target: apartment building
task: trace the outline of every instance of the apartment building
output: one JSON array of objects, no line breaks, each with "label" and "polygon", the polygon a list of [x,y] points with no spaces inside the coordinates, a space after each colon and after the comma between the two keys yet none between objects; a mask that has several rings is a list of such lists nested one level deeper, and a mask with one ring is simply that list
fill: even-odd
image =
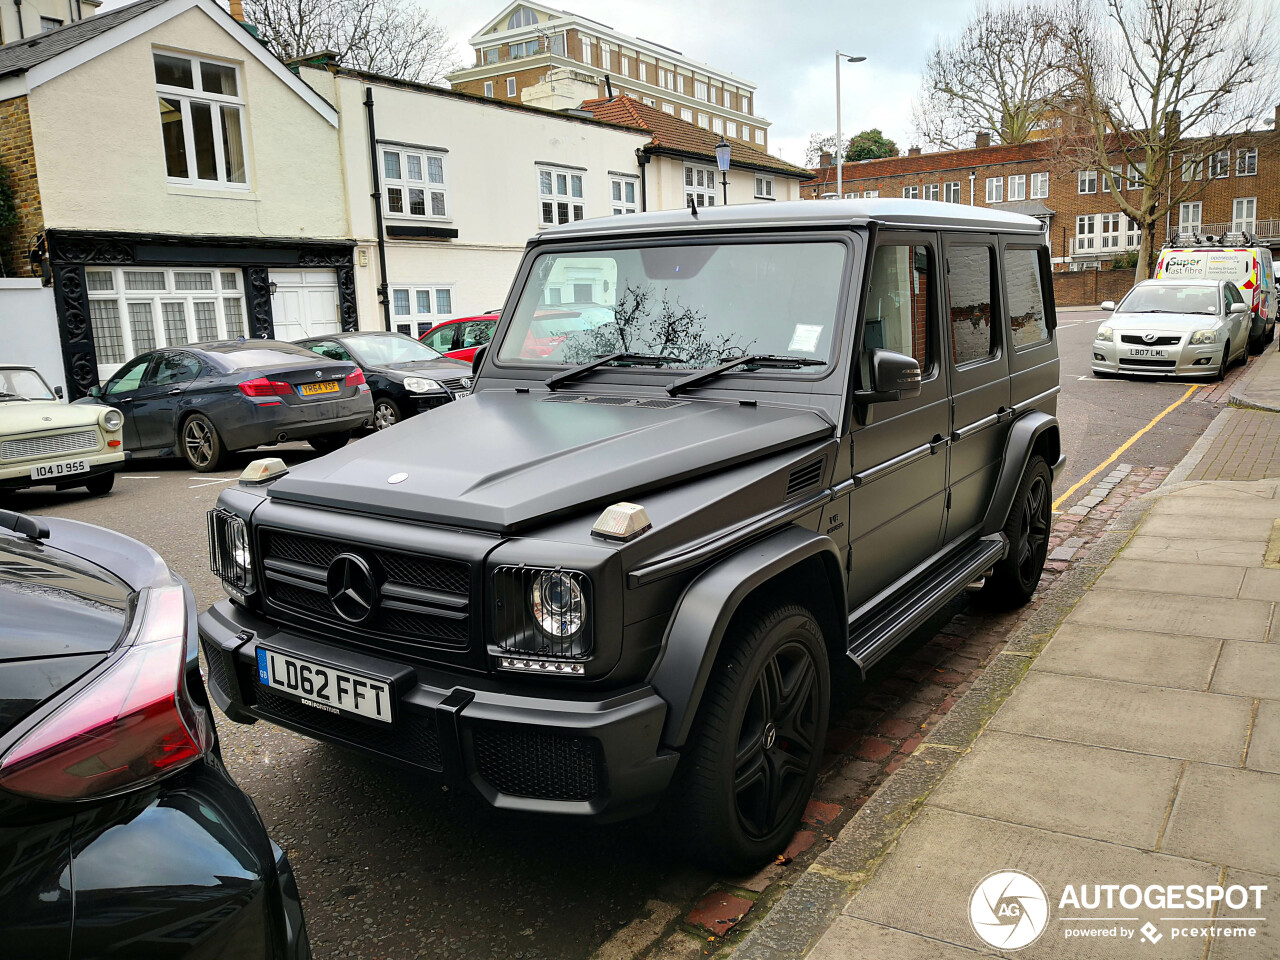
[{"label": "apartment building", "polygon": [[[1127,168],[1119,155],[1107,169],[1083,169],[1061,154],[1056,140],[1040,139],[1017,145],[991,145],[989,135],[979,135],[974,148],[925,154],[915,147],[903,156],[843,164],[841,175],[843,197],[895,196],[987,206],[1037,217],[1044,222],[1054,265],[1061,270],[1097,269],[1141,246],[1140,228],[1120,211],[1107,183],[1112,179],[1125,191],[1141,191],[1138,172]],[[1216,236],[1243,229],[1280,251],[1280,105],[1270,129],[1246,135],[1228,151],[1209,154],[1199,140],[1187,138],[1175,161],[1178,186],[1197,181],[1195,192],[1157,223],[1156,245],[1178,233]],[[835,165],[824,164],[814,170],[815,177],[800,188],[804,199],[833,199],[836,195]]]},{"label": "apartment building", "polygon": [[490,98],[557,109],[577,106],[584,101],[627,94],[647,105],[734,142],[749,144],[767,152],[769,122],[755,113],[756,85],[690,58],[669,46],[629,35],[580,15],[521,0],[507,6],[468,40],[475,52],[475,65],[448,76],[453,89]]},{"label": "apartment building", "polygon": [[0,3],[0,45],[35,37],[91,16],[98,10],[102,0],[21,0],[15,4],[12,0],[8,3]]}]

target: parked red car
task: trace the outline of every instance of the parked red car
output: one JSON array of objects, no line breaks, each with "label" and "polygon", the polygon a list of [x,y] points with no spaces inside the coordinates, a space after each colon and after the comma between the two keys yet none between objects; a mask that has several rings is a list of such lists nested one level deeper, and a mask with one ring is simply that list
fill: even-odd
[{"label": "parked red car", "polygon": [[418,339],[445,356],[471,362],[477,349],[491,340],[499,315],[495,313],[444,321],[434,326]]}]

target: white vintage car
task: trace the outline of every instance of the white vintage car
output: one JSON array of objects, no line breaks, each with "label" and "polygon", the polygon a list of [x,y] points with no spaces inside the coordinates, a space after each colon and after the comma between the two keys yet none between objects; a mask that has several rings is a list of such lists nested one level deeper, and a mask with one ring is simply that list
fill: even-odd
[{"label": "white vintage car", "polygon": [[104,494],[111,491],[117,469],[125,458],[122,436],[123,416],[119,411],[105,405],[68,405],[61,400],[33,367],[0,364],[0,491],[52,484],[59,489],[85,485],[92,494]]}]

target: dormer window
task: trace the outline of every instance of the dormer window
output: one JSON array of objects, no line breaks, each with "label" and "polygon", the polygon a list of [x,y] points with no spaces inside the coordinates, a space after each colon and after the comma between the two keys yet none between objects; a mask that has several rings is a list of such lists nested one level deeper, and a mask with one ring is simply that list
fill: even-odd
[{"label": "dormer window", "polygon": [[167,175],[171,183],[241,189],[248,187],[244,124],[244,102],[240,95],[238,68],[232,64],[158,51],[153,54]]}]

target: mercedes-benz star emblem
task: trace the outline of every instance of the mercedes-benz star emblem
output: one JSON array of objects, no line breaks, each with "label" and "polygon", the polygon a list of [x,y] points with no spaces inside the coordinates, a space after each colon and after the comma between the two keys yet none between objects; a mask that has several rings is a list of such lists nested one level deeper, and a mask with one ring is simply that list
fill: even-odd
[{"label": "mercedes-benz star emblem", "polygon": [[1152,333],[1144,334],[1142,338],[1144,342],[1149,343],[1153,343],[1157,338],[1157,334]]},{"label": "mercedes-benz star emblem", "polygon": [[370,567],[362,557],[349,553],[342,553],[329,564],[326,580],[328,598],[339,615],[350,622],[357,623],[368,619],[376,609],[379,596],[378,584]]}]

